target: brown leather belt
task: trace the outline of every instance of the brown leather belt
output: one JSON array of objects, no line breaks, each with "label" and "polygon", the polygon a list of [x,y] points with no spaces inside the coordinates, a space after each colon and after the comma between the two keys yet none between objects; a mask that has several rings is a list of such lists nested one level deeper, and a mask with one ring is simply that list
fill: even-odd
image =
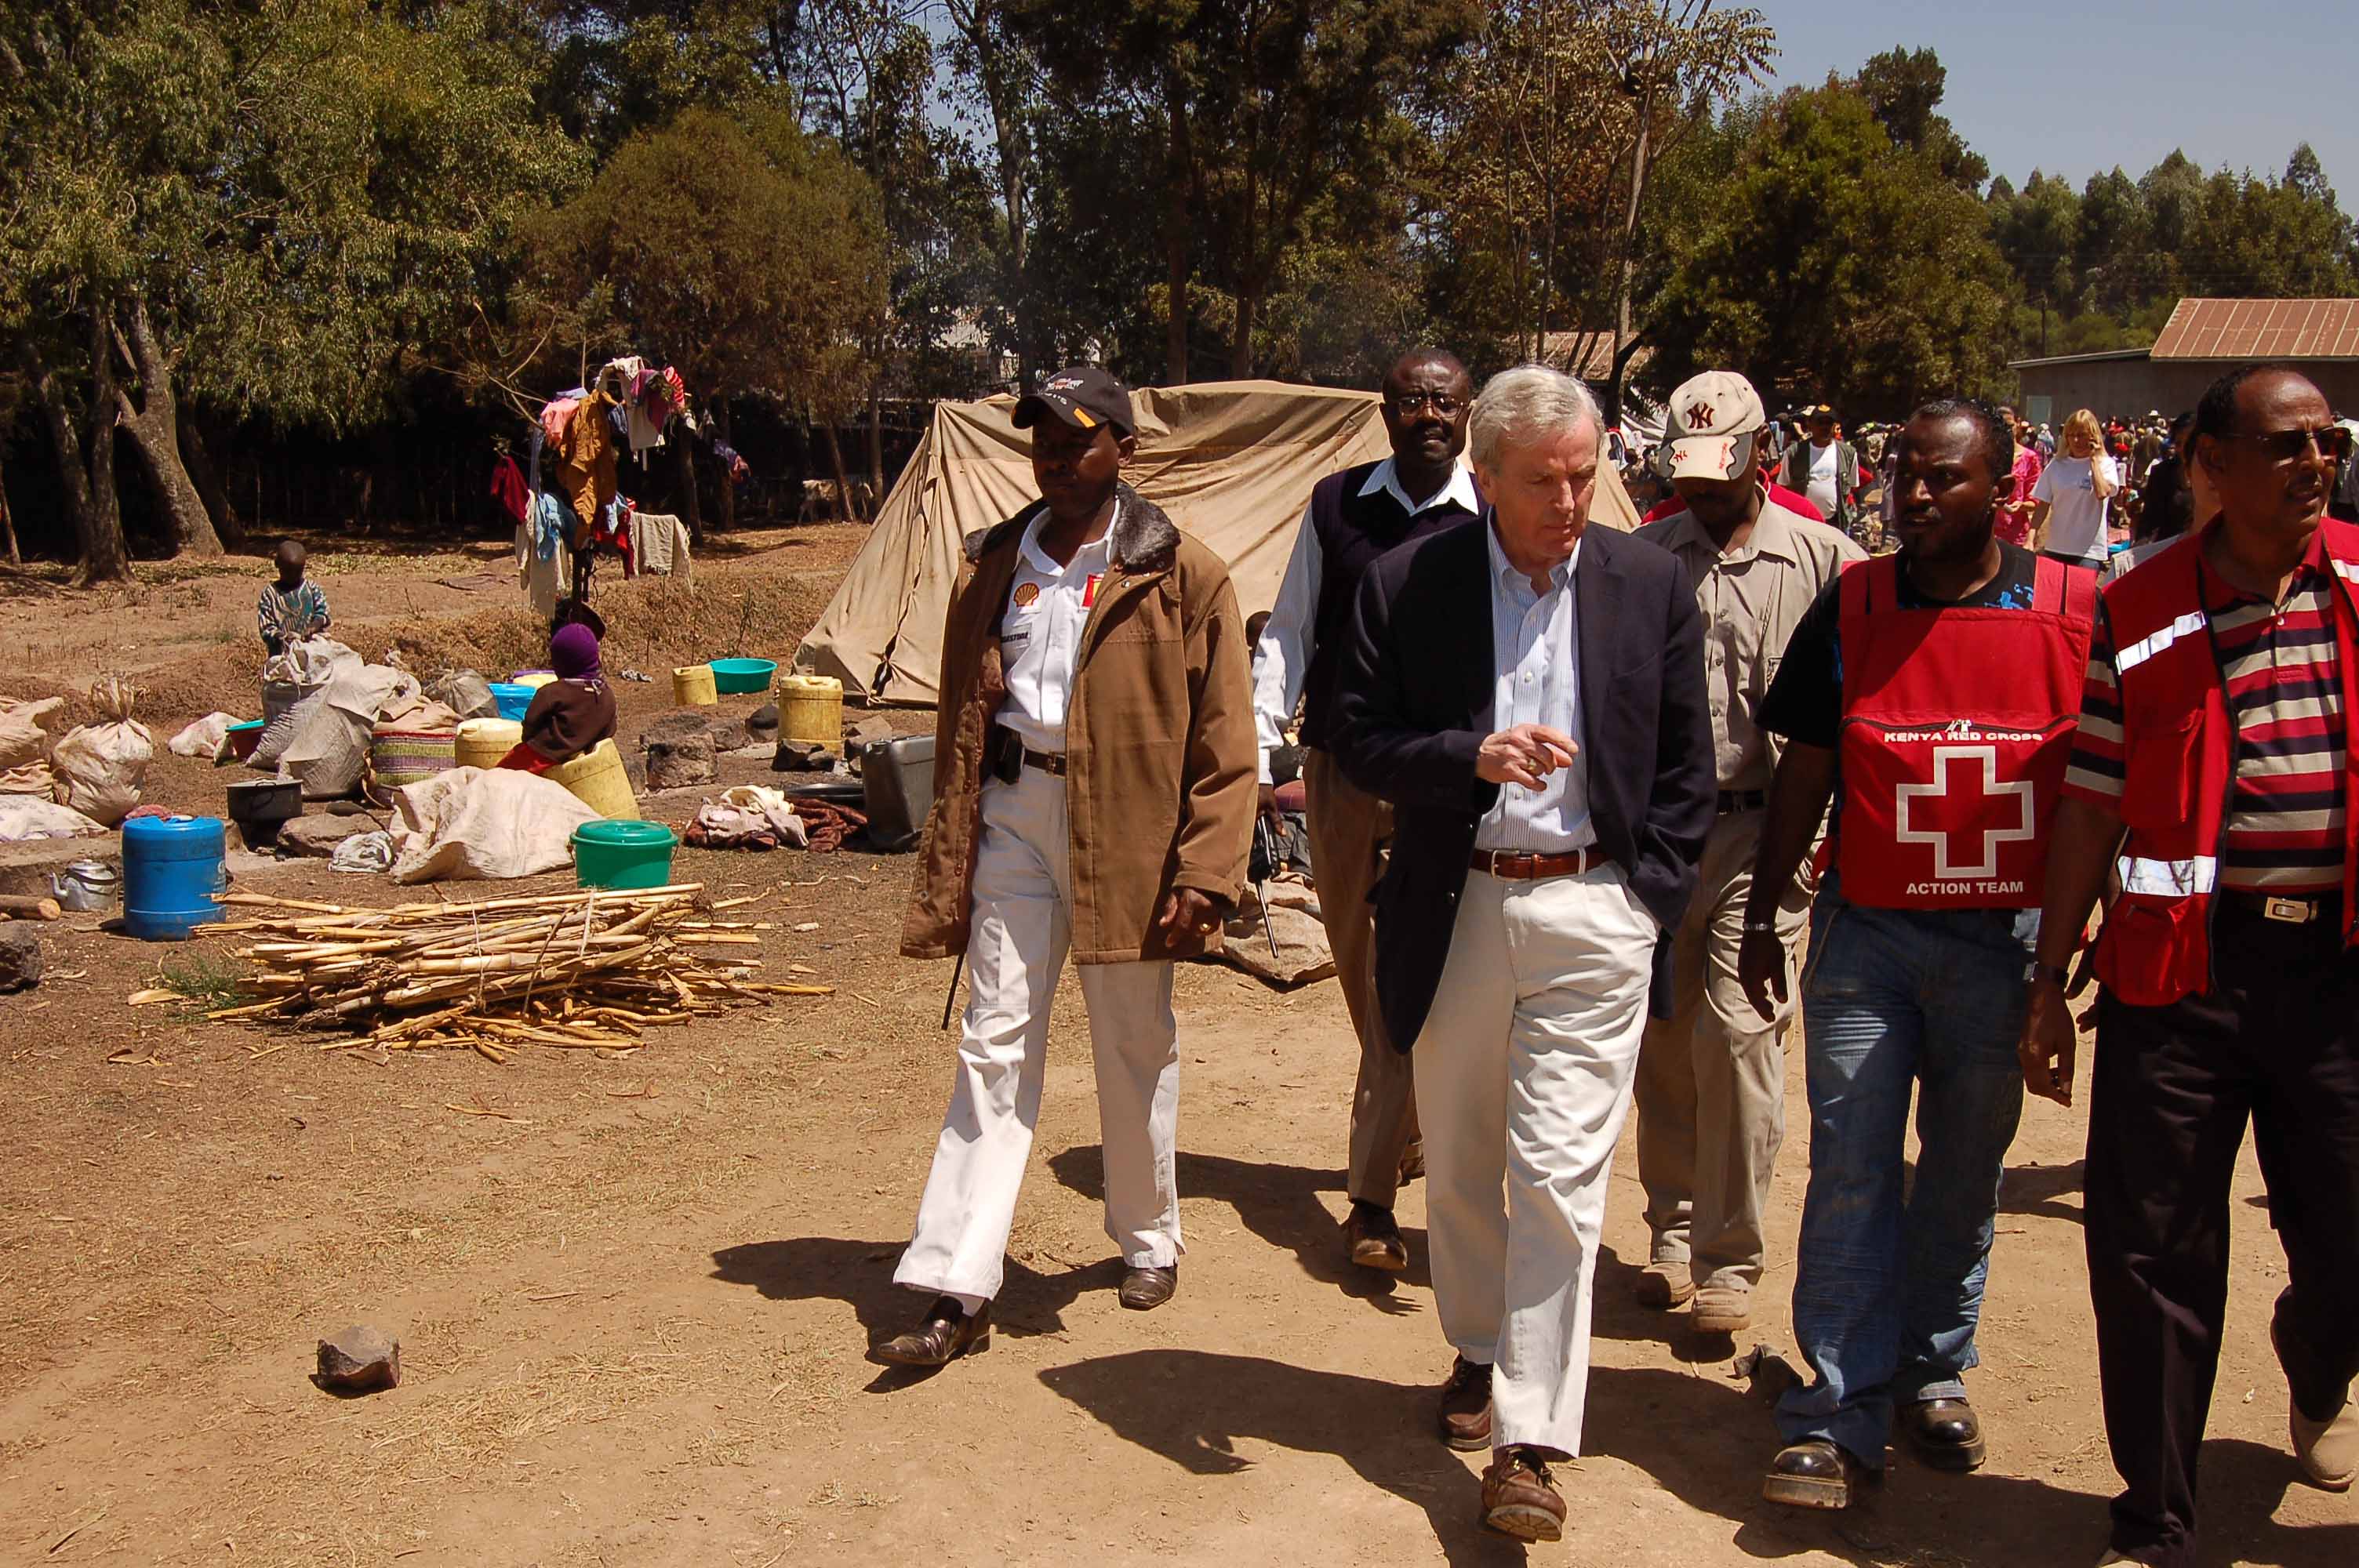
[{"label": "brown leather belt", "polygon": [[1065,754],[1038,752],[1027,748],[1021,752],[1024,764],[1058,777],[1064,777],[1067,772],[1067,760]]},{"label": "brown leather belt", "polygon": [[1560,854],[1532,854],[1506,851],[1475,850],[1471,857],[1470,868],[1506,880],[1534,880],[1583,874],[1603,859],[1592,849],[1584,849]]}]

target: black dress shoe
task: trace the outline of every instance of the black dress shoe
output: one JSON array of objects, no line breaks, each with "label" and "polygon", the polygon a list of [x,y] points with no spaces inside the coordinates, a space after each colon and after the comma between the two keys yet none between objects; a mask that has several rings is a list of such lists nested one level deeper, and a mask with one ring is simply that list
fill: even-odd
[{"label": "black dress shoe", "polygon": [[1968,1401],[1962,1398],[1939,1398],[1908,1402],[1903,1409],[1903,1422],[1918,1457],[1930,1467],[1951,1471],[1973,1471],[1984,1463],[1986,1445],[1978,1419]]},{"label": "black dress shoe", "polygon": [[1151,1310],[1167,1303],[1176,1292],[1177,1263],[1169,1266],[1133,1268],[1127,1271],[1119,1288],[1118,1298],[1123,1308],[1136,1311]]},{"label": "black dress shoe", "polygon": [[1764,1481],[1763,1495],[1766,1500],[1794,1507],[1830,1510],[1848,1508],[1860,1489],[1881,1478],[1838,1444],[1829,1440],[1809,1440],[1788,1445],[1777,1454]]},{"label": "black dress shoe", "polygon": [[966,1315],[956,1300],[945,1294],[931,1303],[920,1326],[871,1349],[870,1359],[889,1366],[930,1368],[942,1366],[961,1355],[986,1351],[990,1343],[990,1303],[984,1302],[971,1317]]},{"label": "black dress shoe", "polygon": [[1406,1246],[1391,1210],[1354,1198],[1343,1227],[1349,1261],[1355,1266],[1397,1274],[1408,1269],[1409,1260]]}]

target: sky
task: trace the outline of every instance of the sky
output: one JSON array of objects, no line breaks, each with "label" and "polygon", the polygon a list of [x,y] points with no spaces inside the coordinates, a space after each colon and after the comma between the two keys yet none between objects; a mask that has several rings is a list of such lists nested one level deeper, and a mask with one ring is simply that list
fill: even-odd
[{"label": "sky", "polygon": [[1849,73],[1873,54],[1896,47],[1933,48],[1948,71],[1942,112],[1974,150],[2019,188],[2035,168],[2081,182],[2117,165],[2136,178],[2178,146],[2206,170],[2222,166],[2278,177],[2298,143],[2310,141],[2347,211],[2359,206],[2359,120],[2348,103],[2352,0],[2053,0],[2042,5],[2016,0],[1753,0],[1777,33],[1777,87],[1818,84],[1832,70]]}]

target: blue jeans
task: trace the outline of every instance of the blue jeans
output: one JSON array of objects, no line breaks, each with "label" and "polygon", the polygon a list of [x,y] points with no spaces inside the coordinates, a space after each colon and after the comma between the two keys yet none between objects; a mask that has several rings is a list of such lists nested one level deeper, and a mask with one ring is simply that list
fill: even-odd
[{"label": "blue jeans", "polygon": [[[1810,1172],[1798,1249],[1793,1315],[1797,1340],[1815,1380],[1781,1397],[1777,1418],[1786,1441],[1832,1440],[1870,1468],[1881,1468],[1896,1403],[1964,1395],[1962,1374],[1978,1362],[1974,1344],[2005,1154],[2017,1129],[2024,1092],[2016,1047],[2026,1008],[2025,964],[2037,936],[2038,911],[1899,912],[1851,904],[1832,878],[1812,909],[1812,948],[1802,985],[1810,1134]],[[1905,1144],[1912,1088],[1918,1088],[1919,1161],[1913,1188],[1904,1195]]]}]

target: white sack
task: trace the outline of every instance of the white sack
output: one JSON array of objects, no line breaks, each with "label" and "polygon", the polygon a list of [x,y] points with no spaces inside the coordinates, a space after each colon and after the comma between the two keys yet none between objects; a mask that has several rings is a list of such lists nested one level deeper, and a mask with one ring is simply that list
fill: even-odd
[{"label": "white sack", "polygon": [[564,868],[571,864],[571,838],[575,827],[604,818],[560,785],[523,770],[474,768],[462,765],[392,792],[395,881],[405,883],[443,880],[511,879]]},{"label": "white sack", "polygon": [[[1267,881],[1268,907],[1261,908],[1255,887],[1245,888],[1238,908],[1225,925],[1223,948],[1212,955],[1268,982],[1288,988],[1331,977],[1337,972],[1313,887],[1290,876]],[[1272,933],[1276,938],[1277,957],[1272,956]]]},{"label": "white sack", "polygon": [[16,842],[45,838],[60,838],[102,835],[108,831],[103,825],[67,806],[29,795],[0,795],[0,842]]},{"label": "white sack", "polygon": [[62,707],[62,697],[51,697],[28,702],[0,698],[0,773],[43,762],[51,740],[45,730],[42,723]]},{"label": "white sack", "polygon": [[137,688],[111,675],[93,685],[91,697],[101,716],[99,722],[74,728],[57,742],[49,760],[57,776],[57,799],[104,827],[116,827],[139,803],[145,771],[153,755],[152,737],[147,727],[131,719]]},{"label": "white sack", "polygon": [[183,757],[211,759],[218,756],[226,741],[226,731],[231,725],[240,721],[233,714],[215,711],[184,728],[168,742],[168,751]]},{"label": "white sack", "polygon": [[[413,707],[419,696],[415,676],[383,665],[360,665],[342,673],[288,716],[304,716],[275,760],[282,775],[300,781],[306,800],[329,799],[348,796],[359,784],[366,762],[371,733],[383,712]],[[268,766],[257,747],[255,762]]]}]

